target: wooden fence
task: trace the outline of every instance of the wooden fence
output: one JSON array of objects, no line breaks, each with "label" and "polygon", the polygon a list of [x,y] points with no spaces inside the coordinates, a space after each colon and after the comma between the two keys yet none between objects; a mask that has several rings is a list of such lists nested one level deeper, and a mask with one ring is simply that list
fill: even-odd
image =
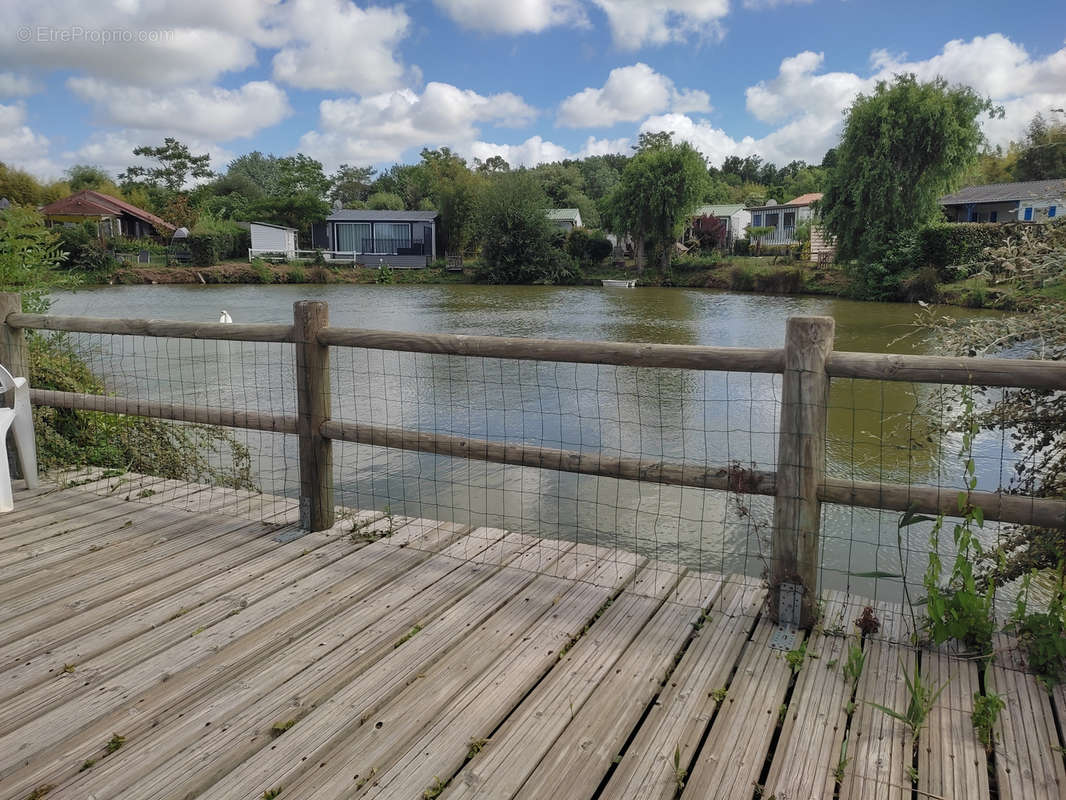
[{"label": "wooden fence", "polygon": [[[326,302],[296,302],[292,324],[229,324],[22,314],[18,295],[0,294],[0,358],[16,374],[26,374],[25,329],[231,341],[285,343],[294,345],[297,406],[294,413],[274,414],[137,400],[129,398],[34,389],[31,396],[36,405],[131,415],[298,435],[301,526],[311,530],[324,530],[335,523],[331,443],[335,440],[491,462],[613,478],[775,497],[771,550],[771,586],[796,583],[802,593],[802,624],[812,624],[818,592],[821,502],[877,509],[951,515],[958,512],[956,489],[837,479],[824,474],[829,383],[833,377],[964,385],[1066,390],[1066,362],[853,353],[833,350],[834,321],[827,317],[795,317],[788,319],[785,347],[770,349],[529,339],[365,330],[330,326]],[[330,350],[334,347],[535,361],[783,374],[777,469],[773,472],[749,470],[726,464],[678,463],[469,438],[330,419]],[[1066,529],[1066,500],[974,490],[969,502],[983,510],[985,520]]]}]

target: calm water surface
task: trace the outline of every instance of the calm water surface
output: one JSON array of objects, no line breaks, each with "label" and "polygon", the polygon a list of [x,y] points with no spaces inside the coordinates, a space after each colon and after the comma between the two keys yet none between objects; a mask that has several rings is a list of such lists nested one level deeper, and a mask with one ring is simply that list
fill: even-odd
[{"label": "calm water surface", "polygon": [[[777,376],[531,363],[333,349],[332,356],[334,418],[564,448],[675,461],[774,468],[780,380]],[[915,305],[863,303],[832,298],[737,294],[706,290],[451,286],[345,286],[152,286],[102,287],[56,297],[54,314],[216,321],[223,308],[238,322],[289,322],[295,300],[327,300],[332,325],[406,331],[775,348],[782,346],[789,315],[829,315],[836,320],[836,350],[924,353],[929,344],[911,334]],[[738,500],[723,493],[632,483],[341,444],[334,449],[340,503],[436,518],[491,525],[630,549],[699,568],[760,574],[767,548],[770,502],[763,498]],[[285,346],[86,336],[81,342],[113,390],[141,397],[278,411],[295,409],[291,354]],[[956,485],[958,439],[934,435],[932,426],[950,405],[937,388],[866,381],[833,381],[829,414],[828,469],[835,476],[937,485]],[[901,572],[895,514],[828,506],[824,512],[824,583],[896,598],[899,582],[865,574]],[[248,433],[261,489],[290,494],[297,492],[295,442],[287,437]],[[1011,454],[1002,435],[981,438],[977,455],[982,488],[995,488],[1010,470]],[[908,575],[919,575],[925,566],[925,530],[906,529],[902,553]],[[945,312],[967,317],[982,313],[958,309]]]}]

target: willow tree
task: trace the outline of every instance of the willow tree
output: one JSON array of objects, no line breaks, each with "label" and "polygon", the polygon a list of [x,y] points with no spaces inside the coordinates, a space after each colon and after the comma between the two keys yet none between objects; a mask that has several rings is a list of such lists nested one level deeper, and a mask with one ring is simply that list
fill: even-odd
[{"label": "willow tree", "polygon": [[822,213],[825,226],[836,239],[838,259],[877,262],[899,234],[939,218],[939,198],[955,189],[967,169],[976,161],[983,136],[977,120],[983,112],[994,116],[1003,112],[967,86],[949,86],[943,78],[921,83],[913,74],[897,75],[892,83],[880,81],[871,95],[860,94],[845,113],[845,125],[822,203]]},{"label": "willow tree", "polygon": [[669,133],[641,134],[636,154],[627,164],[618,182],[604,204],[606,225],[616,234],[630,234],[634,240],[638,272],[643,269],[643,241],[648,238],[658,250],[660,267],[664,269],[669,267],[675,244],[691,214],[702,200],[709,183],[706,161],[689,143],[673,143]]}]

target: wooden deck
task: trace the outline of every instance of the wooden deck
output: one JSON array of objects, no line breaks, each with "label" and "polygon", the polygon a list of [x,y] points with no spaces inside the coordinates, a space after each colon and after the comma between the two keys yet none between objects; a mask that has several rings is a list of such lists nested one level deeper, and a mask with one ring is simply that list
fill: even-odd
[{"label": "wooden deck", "polygon": [[[106,478],[77,488],[16,492],[16,512],[0,517],[0,798],[392,798],[789,798],[1065,798],[1062,728],[1066,692],[1049,694],[1020,668],[1006,643],[987,680],[1008,699],[991,755],[979,745],[968,718],[979,679],[975,665],[946,652],[921,652],[922,673],[938,683],[950,678],[916,750],[903,727],[869,703],[906,708],[901,663],[913,670],[917,655],[907,646],[908,620],[899,607],[877,606],[882,631],[862,641],[853,624],[865,601],[835,593],[824,598],[825,622],[811,634],[799,672],[766,643],[773,628],[762,612],[764,590],[759,580],[688,573],[626,553],[454,524],[360,513],[328,532],[299,535],[292,502],[147,478],[128,483]],[[842,670],[851,644],[864,646],[865,668],[854,685]]]}]

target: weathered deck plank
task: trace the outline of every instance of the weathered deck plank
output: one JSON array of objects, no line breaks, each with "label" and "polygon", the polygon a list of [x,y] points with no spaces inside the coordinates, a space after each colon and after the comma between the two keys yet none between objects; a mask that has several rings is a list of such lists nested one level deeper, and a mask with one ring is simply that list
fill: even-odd
[{"label": "weathered deck plank", "polygon": [[795,800],[815,800],[832,796],[838,772],[842,765],[842,747],[847,719],[846,707],[851,698],[851,683],[843,676],[849,648],[856,643],[852,621],[860,610],[842,595],[834,593],[825,605],[825,615],[820,628],[812,633],[807,645],[807,657],[799,673],[774,752],[764,790],[766,796],[786,796]]},{"label": "weathered deck plank", "polygon": [[1052,698],[1036,678],[1024,671],[1024,657],[1012,637],[998,633],[994,641],[997,657],[990,670],[989,681],[991,690],[1005,697],[1007,704],[999,716],[996,727],[995,758],[999,796],[1005,800],[1048,800],[1066,798],[1066,771],[1061,753],[1054,751],[1060,745],[1052,708]]},{"label": "weathered deck plank", "polygon": [[671,800],[676,796],[679,776],[674,761],[676,755],[679,767],[685,770],[693,760],[705,729],[719,703],[717,691],[724,688],[757,619],[765,598],[765,590],[759,581],[732,575],[721,600],[711,611],[708,619],[683,657],[662,694],[621,759],[606,788],[606,796],[623,800]]},{"label": "weathered deck plank", "polygon": [[[909,618],[898,605],[877,604],[882,631],[865,639],[866,663],[849,716],[850,685],[841,673],[861,599],[828,595],[826,620],[808,642],[808,659],[794,679],[782,654],[766,649],[770,622],[759,619],[765,591],[759,579],[694,575],[623,552],[441,522],[361,514],[370,524],[350,536],[351,520],[316,535],[201,509],[283,519],[296,510],[292,500],[134,475],[118,481],[97,472],[72,474],[104,494],[15,487],[19,517],[5,516],[0,537],[0,626],[0,800],[22,800],[45,785],[57,800],[111,797],[138,800],[185,796],[258,798],[281,785],[283,798],[416,798],[441,788],[443,800],[457,797],[649,800],[692,796],[832,799],[842,752],[841,798],[910,798],[912,750],[905,728],[870,704],[906,707],[900,659],[911,673],[919,652],[926,682],[948,683],[918,741],[917,796],[988,798],[987,763],[969,721],[978,678],[975,665],[947,651],[915,650],[909,639]],[[996,785],[1003,799],[1066,797],[1066,770],[1058,721],[1066,718],[1066,689],[1048,692],[1030,676],[1007,640],[987,682],[1008,701],[995,732]],[[127,741],[110,755],[105,745],[116,732]]]}]

